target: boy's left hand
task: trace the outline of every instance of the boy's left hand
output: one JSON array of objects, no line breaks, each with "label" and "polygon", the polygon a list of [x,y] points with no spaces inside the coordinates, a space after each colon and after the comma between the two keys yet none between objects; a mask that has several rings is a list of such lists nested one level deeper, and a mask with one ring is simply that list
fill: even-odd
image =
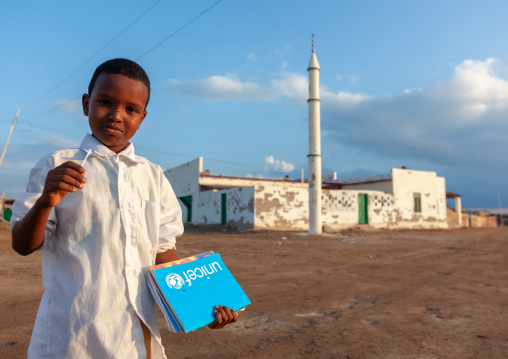
[{"label": "boy's left hand", "polygon": [[227,307],[221,305],[219,306],[215,306],[213,314],[215,315],[215,321],[209,325],[209,328],[214,329],[220,329],[230,323],[236,322],[238,319],[238,313],[231,309]]}]

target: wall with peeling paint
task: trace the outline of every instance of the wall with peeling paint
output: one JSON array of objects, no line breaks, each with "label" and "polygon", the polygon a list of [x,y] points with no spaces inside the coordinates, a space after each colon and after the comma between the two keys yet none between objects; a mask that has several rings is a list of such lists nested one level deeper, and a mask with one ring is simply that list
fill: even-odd
[{"label": "wall with peeling paint", "polygon": [[[358,224],[359,211],[358,204],[358,191],[334,190],[322,190],[322,220],[323,224]],[[361,193],[365,192],[360,191]]]},{"label": "wall with peeling paint", "polygon": [[255,189],[254,185],[249,187],[244,187],[236,189],[231,189],[220,192],[227,193],[227,223],[230,225],[240,226],[244,228],[253,228],[255,221],[254,197]]},{"label": "wall with peeling paint", "polygon": [[309,195],[307,188],[296,188],[262,185],[255,186],[254,203],[255,213],[254,224],[255,228],[260,228],[284,230],[308,230],[309,207],[308,203]]},{"label": "wall with peeling paint", "polygon": [[245,228],[254,228],[254,186],[247,187],[217,191],[204,191],[199,193],[197,203],[197,207],[195,207],[196,215],[196,222],[199,224],[222,224],[222,195],[226,193],[226,221],[228,225],[241,226]]},{"label": "wall with peeling paint", "polygon": [[195,217],[198,224],[221,224],[221,192],[211,191],[205,191],[199,193],[197,201],[197,206],[192,209],[197,213]]},{"label": "wall with peeling paint", "polygon": [[199,192],[199,176],[202,171],[202,163],[203,159],[201,157],[197,159],[186,163],[171,169],[164,171],[164,174],[171,184],[176,195],[179,197],[196,194]]},{"label": "wall with peeling paint", "polygon": [[[437,176],[435,172],[420,171],[400,169],[392,169],[392,177],[396,210],[392,214],[395,220],[389,222],[392,227],[401,228],[448,228],[446,217],[446,196],[445,179]],[[421,213],[415,212],[414,203],[414,193],[420,193],[421,197]]]},{"label": "wall with peeling paint", "polygon": [[204,186],[213,186],[218,185],[222,186],[241,187],[261,185],[276,186],[296,188],[308,187],[307,183],[302,183],[298,181],[287,181],[275,179],[241,178],[235,177],[202,175],[200,179],[200,184]]},{"label": "wall with peeling paint", "polygon": [[[192,195],[192,222],[200,224],[220,224],[222,220],[222,194],[227,194],[227,224],[251,228],[259,228],[289,230],[308,230],[309,202],[309,194],[307,184],[303,187],[300,183],[277,180],[211,176],[202,173],[203,159],[200,158],[164,172],[172,185],[178,197]],[[396,228],[448,228],[447,220],[445,179],[437,176],[435,172],[419,171],[403,169],[392,169],[391,181],[384,181],[343,185],[341,190],[322,190],[322,220],[324,225],[359,225],[359,209],[358,198],[359,194],[367,194],[367,206],[368,224],[375,227]],[[421,212],[414,212],[414,193],[419,193],[421,197]],[[199,192],[205,186],[239,186],[234,188]],[[184,216],[186,220],[186,209],[183,205]]]},{"label": "wall with peeling paint", "polygon": [[[198,197],[200,189],[199,180],[203,165],[203,158],[199,157],[198,159],[185,163],[177,167],[164,171],[164,174],[172,186],[177,197],[192,195],[192,207],[195,208],[198,206]],[[185,211],[185,215],[182,214],[185,222],[187,219],[187,208],[180,202],[183,211]],[[192,210],[192,222],[197,222],[196,211]]]}]

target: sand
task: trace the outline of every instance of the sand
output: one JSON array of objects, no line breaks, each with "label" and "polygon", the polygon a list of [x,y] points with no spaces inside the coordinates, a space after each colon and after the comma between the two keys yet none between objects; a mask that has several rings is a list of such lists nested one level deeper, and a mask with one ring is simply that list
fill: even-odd
[{"label": "sand", "polygon": [[[379,230],[352,230],[321,236],[308,236],[292,232],[222,230],[223,227],[189,228],[177,244],[181,257],[210,250],[219,252],[253,302],[240,316],[240,321],[222,330],[203,329],[189,334],[170,334],[159,311],[163,341],[169,358],[467,358],[502,358],[508,356],[508,228],[444,230],[397,231]],[[0,358],[25,358],[38,306],[43,290],[41,283],[40,252],[24,257],[15,254],[10,247],[10,233],[0,228]]]}]

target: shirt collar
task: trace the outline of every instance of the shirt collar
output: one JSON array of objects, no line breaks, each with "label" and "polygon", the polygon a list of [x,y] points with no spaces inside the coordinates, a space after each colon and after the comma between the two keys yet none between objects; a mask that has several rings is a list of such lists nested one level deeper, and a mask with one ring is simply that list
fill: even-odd
[{"label": "shirt collar", "polygon": [[[87,152],[91,149],[91,155],[98,156],[107,156],[116,155],[116,153],[112,151],[107,147],[91,135],[87,133],[80,146],[80,148]],[[125,149],[118,153],[118,155],[126,158],[135,163],[143,163],[140,157],[136,156],[134,152],[134,146],[130,141]]]}]

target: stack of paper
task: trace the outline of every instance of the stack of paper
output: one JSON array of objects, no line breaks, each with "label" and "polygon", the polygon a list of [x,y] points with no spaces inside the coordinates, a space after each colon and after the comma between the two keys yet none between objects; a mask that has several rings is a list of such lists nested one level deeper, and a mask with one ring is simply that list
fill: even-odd
[{"label": "stack of paper", "polygon": [[165,317],[170,330],[174,332],[190,332],[212,323],[215,319],[213,312],[215,305],[223,305],[237,311],[242,309],[249,305],[250,301],[236,280],[224,264],[219,254],[213,254],[213,252],[208,252],[168,263],[153,266],[147,271],[148,285],[154,297]]}]

